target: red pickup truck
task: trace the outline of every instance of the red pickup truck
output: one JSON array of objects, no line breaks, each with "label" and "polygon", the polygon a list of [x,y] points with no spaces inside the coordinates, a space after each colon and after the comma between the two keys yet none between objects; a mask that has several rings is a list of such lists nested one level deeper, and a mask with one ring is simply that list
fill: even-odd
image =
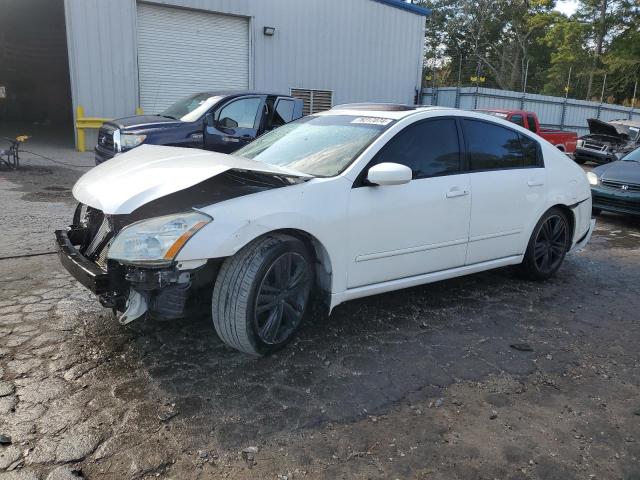
[{"label": "red pickup truck", "polygon": [[574,154],[578,137],[575,132],[571,132],[552,129],[541,128],[536,113],[528,111],[516,110],[490,109],[481,109],[480,111],[512,122],[530,130],[543,138],[567,154]]}]

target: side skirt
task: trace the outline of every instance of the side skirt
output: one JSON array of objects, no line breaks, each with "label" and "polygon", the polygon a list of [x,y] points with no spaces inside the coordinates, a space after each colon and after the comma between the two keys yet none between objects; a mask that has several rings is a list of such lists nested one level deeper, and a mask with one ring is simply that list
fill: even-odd
[{"label": "side skirt", "polygon": [[460,267],[403,278],[370,285],[362,286],[331,295],[331,310],[338,305],[344,302],[355,299],[401,289],[448,279],[492,269],[521,263],[523,259],[523,255],[517,255]]}]

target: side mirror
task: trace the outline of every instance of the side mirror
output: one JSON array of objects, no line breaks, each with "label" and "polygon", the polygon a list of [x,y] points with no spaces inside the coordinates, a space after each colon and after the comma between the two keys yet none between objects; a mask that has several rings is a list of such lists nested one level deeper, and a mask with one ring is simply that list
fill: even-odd
[{"label": "side mirror", "polygon": [[219,126],[223,127],[224,128],[237,128],[238,126],[238,122],[228,117],[226,117],[218,121]]},{"label": "side mirror", "polygon": [[209,126],[213,127],[215,123],[214,117],[212,112],[210,112],[206,114],[204,118],[204,125],[205,127]]},{"label": "side mirror", "polygon": [[408,183],[412,178],[412,170],[407,166],[395,163],[381,163],[370,168],[367,173],[367,179],[369,183],[380,186],[393,185],[399,185]]}]

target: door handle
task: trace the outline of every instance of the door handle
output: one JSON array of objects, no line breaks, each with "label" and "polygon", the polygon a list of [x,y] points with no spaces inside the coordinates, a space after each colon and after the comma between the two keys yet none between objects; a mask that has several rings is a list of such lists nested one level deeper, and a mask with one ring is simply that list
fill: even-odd
[{"label": "door handle", "polygon": [[529,180],[526,184],[530,187],[542,186],[544,185],[544,181],[540,180]]},{"label": "door handle", "polygon": [[469,190],[460,189],[456,187],[454,187],[447,192],[446,195],[447,198],[453,198],[463,196],[465,196],[469,194]]}]

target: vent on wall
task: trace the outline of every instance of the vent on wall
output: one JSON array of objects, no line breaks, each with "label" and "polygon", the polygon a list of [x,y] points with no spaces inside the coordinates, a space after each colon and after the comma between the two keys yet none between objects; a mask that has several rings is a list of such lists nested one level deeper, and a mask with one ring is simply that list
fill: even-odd
[{"label": "vent on wall", "polygon": [[291,88],[291,94],[292,96],[303,100],[303,115],[307,115],[330,109],[332,106],[332,91],[326,90],[300,89]]}]

